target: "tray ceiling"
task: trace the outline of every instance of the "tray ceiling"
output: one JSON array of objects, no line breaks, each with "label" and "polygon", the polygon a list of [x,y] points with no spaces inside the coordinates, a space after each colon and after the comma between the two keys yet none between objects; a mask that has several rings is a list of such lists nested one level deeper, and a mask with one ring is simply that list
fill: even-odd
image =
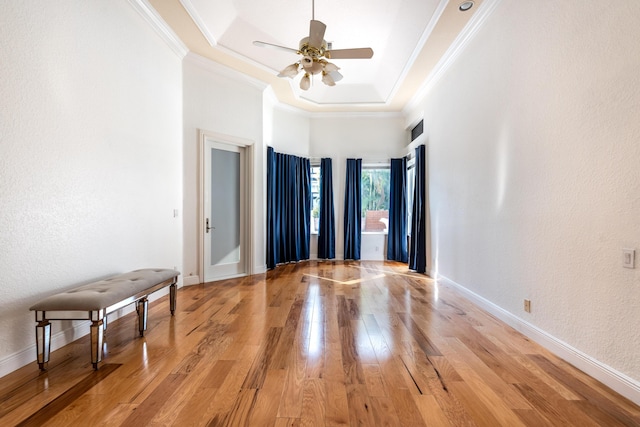
[{"label": "tray ceiling", "polygon": [[[312,11],[312,1],[289,0],[149,0],[151,4],[192,52],[227,66],[271,85],[280,101],[310,111],[399,111],[420,91],[436,69],[468,35],[483,15],[482,8],[493,0],[475,0],[473,7],[464,13],[458,9],[461,1],[455,2],[432,0],[351,0],[347,2],[336,0],[315,0],[315,11]],[[299,83],[302,73],[293,79],[277,77],[278,72],[301,58],[295,53],[255,46],[252,42],[256,40],[297,49],[301,38],[308,36],[312,14],[327,26],[324,39],[335,49],[371,47],[375,53],[372,59],[339,59],[329,60],[339,67],[343,78],[332,87],[324,85],[316,74],[308,91],[300,90]]]}]

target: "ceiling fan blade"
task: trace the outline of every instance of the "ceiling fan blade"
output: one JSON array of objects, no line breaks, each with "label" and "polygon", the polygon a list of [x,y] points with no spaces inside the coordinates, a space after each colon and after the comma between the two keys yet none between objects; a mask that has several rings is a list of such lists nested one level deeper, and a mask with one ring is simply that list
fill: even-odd
[{"label": "ceiling fan blade", "polygon": [[308,45],[317,48],[321,47],[324,40],[324,36],[326,28],[326,25],[320,21],[314,20],[310,20],[310,29]]},{"label": "ceiling fan blade", "polygon": [[256,46],[262,47],[279,50],[291,52],[295,54],[298,54],[298,50],[296,49],[286,47],[273,44],[260,41],[253,41],[253,44]]},{"label": "ceiling fan blade", "polygon": [[370,59],[373,55],[373,50],[370,48],[355,48],[353,49],[343,49],[326,51],[324,56],[330,59]]}]

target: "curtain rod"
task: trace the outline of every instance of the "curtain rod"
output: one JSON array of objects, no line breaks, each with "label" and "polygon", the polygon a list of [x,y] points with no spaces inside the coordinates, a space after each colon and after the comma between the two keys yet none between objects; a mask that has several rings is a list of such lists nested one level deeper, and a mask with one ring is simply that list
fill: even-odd
[{"label": "curtain rod", "polygon": [[[392,162],[391,161],[392,158],[388,157],[390,158],[361,158],[362,160],[362,164],[365,165],[374,165],[381,164],[388,165]],[[320,163],[322,158],[327,158],[325,157],[310,157],[308,158],[311,163]],[[354,158],[352,155],[351,157],[347,157],[350,158]],[[334,158],[332,157],[328,157],[332,159]],[[407,157],[409,156],[404,156]],[[400,158],[402,157],[397,157]]]}]

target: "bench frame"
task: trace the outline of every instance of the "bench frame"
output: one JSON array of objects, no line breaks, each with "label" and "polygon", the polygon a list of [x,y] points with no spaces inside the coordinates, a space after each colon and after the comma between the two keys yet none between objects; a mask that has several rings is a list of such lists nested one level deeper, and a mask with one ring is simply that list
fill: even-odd
[{"label": "bench frame", "polygon": [[108,307],[97,310],[84,311],[68,310],[42,311],[44,310],[35,310],[36,322],[36,337],[37,359],[40,370],[45,370],[50,358],[51,336],[51,320],[90,320],[91,350],[91,360],[94,370],[98,370],[98,363],[102,361],[103,352],[104,332],[107,327],[107,316],[113,312],[131,304],[136,303],[140,336],[144,336],[144,332],[147,328],[148,306],[148,295],[170,285],[170,310],[173,317],[176,307],[177,285],[177,275],[169,279],[155,285],[121,301]]}]

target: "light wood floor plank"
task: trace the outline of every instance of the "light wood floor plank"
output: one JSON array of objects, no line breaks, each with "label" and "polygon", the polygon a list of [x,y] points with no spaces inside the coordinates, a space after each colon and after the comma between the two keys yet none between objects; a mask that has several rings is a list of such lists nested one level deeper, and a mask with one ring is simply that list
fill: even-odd
[{"label": "light wood floor plank", "polygon": [[266,375],[263,387],[257,391],[256,402],[249,421],[249,425],[259,427],[270,427],[274,425],[277,417],[278,406],[274,404],[274,400],[282,394],[284,379],[285,381],[286,370],[269,370]]},{"label": "light wood floor plank", "polygon": [[423,420],[426,425],[432,427],[454,427],[454,426],[438,404],[434,396],[432,395],[412,395],[417,407],[421,414]]},{"label": "light wood floor plank", "polygon": [[149,327],[143,339],[138,336],[135,312],[108,324],[104,359],[98,372],[90,369],[88,336],[52,353],[48,371],[40,373],[35,362],[0,379],[0,425],[77,426],[181,425],[198,426],[444,426],[640,426],[640,407],[565,362],[463,298],[457,291],[425,276],[409,272],[406,265],[393,262],[306,262],[282,265],[266,274],[180,288],[176,316],[170,316],[167,296],[150,304]]}]

